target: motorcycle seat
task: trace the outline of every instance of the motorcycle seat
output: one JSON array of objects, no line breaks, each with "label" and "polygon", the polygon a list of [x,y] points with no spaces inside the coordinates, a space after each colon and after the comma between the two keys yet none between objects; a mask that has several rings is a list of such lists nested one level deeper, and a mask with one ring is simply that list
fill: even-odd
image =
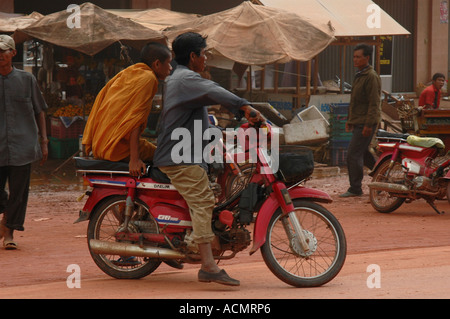
[{"label": "motorcycle seat", "polygon": [[[92,173],[107,172],[119,172],[123,174],[128,174],[129,170],[129,166],[128,162],[118,162],[103,160],[96,159],[92,157],[74,157],[76,163],[77,169],[88,171],[92,171]],[[160,171],[158,167],[151,166],[149,170],[149,175],[155,182],[162,183],[170,184],[171,182],[167,175],[161,171]],[[148,167],[152,164],[146,163]]]},{"label": "motorcycle seat", "polygon": [[376,136],[377,138],[386,139],[407,139],[409,135],[410,134],[404,133],[406,134],[401,133],[397,133],[389,132],[380,129],[379,131],[378,129]]},{"label": "motorcycle seat", "polygon": [[103,171],[107,171],[128,172],[129,168],[128,162],[117,162],[104,160],[96,159],[92,157],[74,157],[77,168],[83,170]]},{"label": "motorcycle seat", "polygon": [[413,135],[410,135],[407,139],[407,143],[413,146],[417,146],[427,148],[435,147],[437,148],[444,149],[445,145],[441,139],[433,137],[421,137]]},{"label": "motorcycle seat", "polygon": [[164,173],[157,167],[156,166],[152,166],[150,169],[150,174],[149,172],[150,178],[151,178],[156,182],[161,183],[170,184],[171,182],[168,176]]}]

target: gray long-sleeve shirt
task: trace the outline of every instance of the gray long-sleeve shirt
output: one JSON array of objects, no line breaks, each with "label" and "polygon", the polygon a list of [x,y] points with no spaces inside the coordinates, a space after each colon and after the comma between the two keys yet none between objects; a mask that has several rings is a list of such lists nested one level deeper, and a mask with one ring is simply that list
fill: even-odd
[{"label": "gray long-sleeve shirt", "polygon": [[[154,157],[153,162],[155,166],[169,166],[181,164],[199,164],[205,167],[202,155],[198,153],[198,149],[202,150],[210,141],[202,137],[209,124],[207,110],[207,106],[219,104],[225,107],[231,112],[238,115],[240,107],[250,103],[246,100],[241,98],[221,87],[215,82],[202,78],[198,73],[191,70],[184,66],[179,65],[174,72],[166,81],[164,100],[164,107],[161,114],[160,126],[161,130],[158,136],[157,148]],[[184,158],[189,157],[188,161],[179,162],[180,157]],[[172,150],[179,156],[177,160],[173,158]],[[185,153],[189,153],[187,157]]]},{"label": "gray long-sleeve shirt", "polygon": [[0,166],[20,166],[28,164],[42,158],[42,155],[38,138],[38,127],[36,121],[36,115],[47,108],[34,76],[27,72],[13,68],[12,72],[5,76],[0,76]]}]

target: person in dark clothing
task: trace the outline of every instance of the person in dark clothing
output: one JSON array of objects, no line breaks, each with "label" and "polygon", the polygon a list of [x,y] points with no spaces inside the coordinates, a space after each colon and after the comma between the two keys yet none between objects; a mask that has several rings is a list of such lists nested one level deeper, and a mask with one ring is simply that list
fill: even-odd
[{"label": "person in dark clothing", "polygon": [[346,132],[353,132],[352,137],[347,150],[347,163],[350,186],[346,192],[340,195],[340,197],[349,197],[360,196],[363,194],[362,187],[362,182],[364,174],[364,165],[372,169],[375,163],[375,159],[368,149],[375,131],[381,120],[381,81],[379,76],[369,63],[372,53],[372,47],[365,44],[355,46],[353,59],[354,65],[358,70],[353,83],[351,97],[346,125]]},{"label": "person in dark clothing", "polygon": [[[31,163],[38,160],[46,161],[48,153],[48,142],[45,121],[45,111],[47,107],[34,76],[27,72],[15,69],[12,64],[12,60],[16,53],[14,40],[9,35],[0,35],[0,212],[3,216],[0,225],[0,239],[4,238],[3,244],[5,249],[10,250],[17,248],[17,244],[13,237],[14,230],[23,231],[28,197],[31,169]],[[9,194],[4,190],[8,181]]]}]

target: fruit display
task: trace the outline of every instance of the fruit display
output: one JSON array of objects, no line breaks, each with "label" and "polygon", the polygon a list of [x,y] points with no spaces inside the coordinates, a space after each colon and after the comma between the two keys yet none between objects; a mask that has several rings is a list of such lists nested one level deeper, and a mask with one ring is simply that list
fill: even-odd
[{"label": "fruit display", "polygon": [[89,115],[96,97],[88,94],[84,97],[84,111],[83,107],[78,105],[59,100],[59,106],[57,106],[49,107],[48,111],[47,111],[49,115],[56,117],[62,116],[64,117],[87,116]]},{"label": "fruit display", "polygon": [[61,116],[68,117],[83,116],[83,108],[77,105],[68,104],[68,105],[58,108],[53,114],[53,116],[57,117]]}]

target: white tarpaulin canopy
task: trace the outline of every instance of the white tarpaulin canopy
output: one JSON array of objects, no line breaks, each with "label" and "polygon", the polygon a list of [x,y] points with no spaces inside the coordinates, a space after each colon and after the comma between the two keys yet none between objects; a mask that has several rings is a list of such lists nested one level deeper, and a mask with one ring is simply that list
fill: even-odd
[{"label": "white tarpaulin canopy", "polygon": [[153,8],[155,9],[139,10],[113,9],[107,9],[108,12],[113,13],[121,17],[130,19],[135,22],[137,22],[151,29],[156,30],[162,30],[166,28],[184,23],[193,21],[200,16],[196,14],[192,14],[177,12],[173,11],[162,8]]},{"label": "white tarpaulin canopy", "polygon": [[150,29],[130,20],[108,12],[92,3],[86,2],[79,6],[79,26],[72,26],[68,25],[68,20],[72,14],[70,11],[65,10],[50,14],[45,16],[36,22],[25,28],[16,30],[14,34],[15,41],[19,42],[34,38],[60,46],[68,48],[90,55],[94,55],[109,46],[118,41],[140,48],[148,42],[153,41],[165,42],[165,36],[159,31]]},{"label": "white tarpaulin canopy", "polygon": [[259,3],[269,7],[278,8],[282,8],[290,12],[304,15],[310,17],[312,20],[324,23],[330,21],[335,29],[335,37],[342,37],[367,36],[395,35],[409,35],[410,33],[383,10],[371,0],[274,0],[253,0],[253,2]]},{"label": "white tarpaulin canopy", "polygon": [[29,15],[19,16],[13,16],[13,17],[6,15],[4,16],[0,16],[0,32],[11,33],[15,31],[16,29],[20,28],[24,28],[34,23],[43,17],[43,15],[37,12],[33,12]]},{"label": "white tarpaulin canopy", "polygon": [[281,9],[252,4],[248,0],[238,6],[215,14],[203,16],[191,22],[169,28],[164,32],[171,42],[179,34],[190,31],[199,33],[207,37],[208,48],[233,61],[247,65],[262,65],[274,63],[283,63],[291,60],[308,61],[322,51],[335,39],[332,25],[327,21],[317,22],[305,15],[300,15]]}]

